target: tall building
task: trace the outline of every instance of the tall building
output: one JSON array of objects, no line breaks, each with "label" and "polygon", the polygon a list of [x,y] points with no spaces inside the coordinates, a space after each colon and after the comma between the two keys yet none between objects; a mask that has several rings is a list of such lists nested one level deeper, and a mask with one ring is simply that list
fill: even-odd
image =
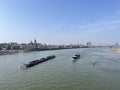
[{"label": "tall building", "polygon": [[36,38],[35,37],[34,44],[37,44]]},{"label": "tall building", "polygon": [[91,42],[87,42],[87,47],[89,48],[93,47],[92,46]]}]

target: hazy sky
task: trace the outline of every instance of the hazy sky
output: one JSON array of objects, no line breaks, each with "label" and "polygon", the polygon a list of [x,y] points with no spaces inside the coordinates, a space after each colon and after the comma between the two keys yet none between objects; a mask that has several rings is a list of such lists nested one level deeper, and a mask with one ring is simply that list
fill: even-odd
[{"label": "hazy sky", "polygon": [[87,42],[89,41],[93,43],[116,43],[116,42],[120,43],[120,0],[0,0],[0,43],[3,42],[17,42],[19,43],[24,42],[28,42],[35,39],[36,38],[38,42],[50,44],[66,44],[75,43],[73,44]]}]

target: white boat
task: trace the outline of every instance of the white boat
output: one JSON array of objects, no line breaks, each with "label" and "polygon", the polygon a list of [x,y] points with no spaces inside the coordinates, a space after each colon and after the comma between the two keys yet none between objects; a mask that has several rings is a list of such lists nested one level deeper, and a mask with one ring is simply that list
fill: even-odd
[{"label": "white boat", "polygon": [[76,59],[80,58],[80,54],[75,54],[72,58],[72,60],[76,60]]}]

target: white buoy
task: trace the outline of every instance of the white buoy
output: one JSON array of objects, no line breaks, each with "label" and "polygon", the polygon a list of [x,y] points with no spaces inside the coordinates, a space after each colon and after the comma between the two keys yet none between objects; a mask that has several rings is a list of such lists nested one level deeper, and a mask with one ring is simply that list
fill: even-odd
[{"label": "white buoy", "polygon": [[91,62],[93,63],[91,64],[96,65],[96,62],[94,61]]}]

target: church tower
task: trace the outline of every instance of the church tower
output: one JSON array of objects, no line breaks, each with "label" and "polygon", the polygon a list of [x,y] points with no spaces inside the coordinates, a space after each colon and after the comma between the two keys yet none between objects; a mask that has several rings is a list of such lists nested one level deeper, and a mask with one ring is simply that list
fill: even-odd
[{"label": "church tower", "polygon": [[34,44],[37,44],[36,38],[35,37]]}]

